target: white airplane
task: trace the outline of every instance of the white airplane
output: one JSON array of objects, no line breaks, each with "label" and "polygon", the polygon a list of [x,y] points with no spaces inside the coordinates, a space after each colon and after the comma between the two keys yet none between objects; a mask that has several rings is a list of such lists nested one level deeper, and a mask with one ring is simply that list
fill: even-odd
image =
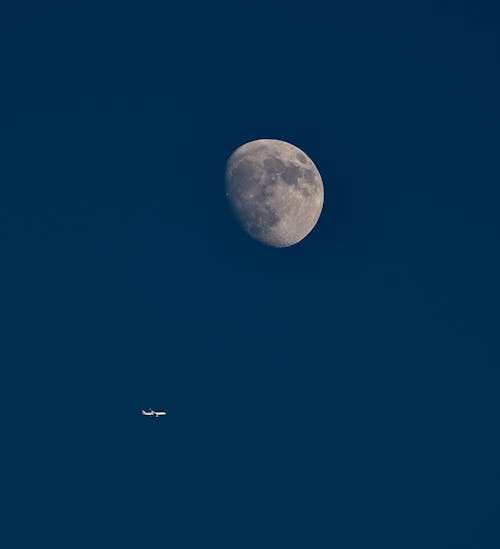
[{"label": "white airplane", "polygon": [[148,410],[144,410],[144,409],[141,410],[141,414],[145,416],[155,416],[153,417],[166,416],[167,414],[167,412],[163,411],[154,411],[153,409],[149,408]]}]

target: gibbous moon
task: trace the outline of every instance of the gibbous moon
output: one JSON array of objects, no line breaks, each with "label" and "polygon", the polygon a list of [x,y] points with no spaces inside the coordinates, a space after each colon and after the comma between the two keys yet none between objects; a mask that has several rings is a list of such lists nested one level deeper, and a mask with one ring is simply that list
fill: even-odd
[{"label": "gibbous moon", "polygon": [[249,142],[236,149],[227,161],[225,177],[226,194],[232,210],[243,229],[253,238],[264,244],[275,247],[286,247],[294,245],[307,236],[317,223],[323,206],[324,192],[321,176],[311,159],[300,149],[286,142],[272,139],[261,139]]}]

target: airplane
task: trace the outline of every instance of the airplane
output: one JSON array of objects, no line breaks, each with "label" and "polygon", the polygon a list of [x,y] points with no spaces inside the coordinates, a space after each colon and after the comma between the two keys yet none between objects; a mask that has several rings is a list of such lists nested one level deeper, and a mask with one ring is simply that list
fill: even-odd
[{"label": "airplane", "polygon": [[155,416],[153,417],[166,416],[167,414],[167,412],[163,411],[154,411],[153,409],[149,408],[148,410],[144,410],[144,409],[141,410],[141,414],[145,416]]}]

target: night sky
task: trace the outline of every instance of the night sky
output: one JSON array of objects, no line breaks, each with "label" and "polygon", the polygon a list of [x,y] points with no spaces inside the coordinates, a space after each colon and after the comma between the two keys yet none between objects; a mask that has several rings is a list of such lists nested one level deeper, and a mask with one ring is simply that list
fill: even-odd
[{"label": "night sky", "polygon": [[[4,476],[2,499],[9,504],[0,533],[1,548],[240,549],[272,548],[407,549],[500,548],[499,222],[500,178],[500,9],[494,1],[207,2],[121,2],[10,2],[0,14],[1,87],[0,148],[1,354]],[[272,249],[251,240],[233,219],[224,195],[224,163],[237,146],[258,138],[284,139],[305,151],[319,168],[325,187],[325,207],[316,228],[295,247]],[[143,406],[169,410],[166,418],[142,418]]]}]

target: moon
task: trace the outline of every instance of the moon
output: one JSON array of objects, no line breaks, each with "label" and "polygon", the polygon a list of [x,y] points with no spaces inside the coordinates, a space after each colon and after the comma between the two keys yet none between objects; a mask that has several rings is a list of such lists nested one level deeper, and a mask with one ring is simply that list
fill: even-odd
[{"label": "moon", "polygon": [[304,239],[316,225],[322,210],[324,198],[323,182],[318,170],[310,158],[297,147],[284,141],[272,139],[259,139],[245,144],[234,151],[227,161],[225,175],[225,186],[227,199],[236,218],[245,231],[254,239],[266,245],[274,247],[289,247]]}]

